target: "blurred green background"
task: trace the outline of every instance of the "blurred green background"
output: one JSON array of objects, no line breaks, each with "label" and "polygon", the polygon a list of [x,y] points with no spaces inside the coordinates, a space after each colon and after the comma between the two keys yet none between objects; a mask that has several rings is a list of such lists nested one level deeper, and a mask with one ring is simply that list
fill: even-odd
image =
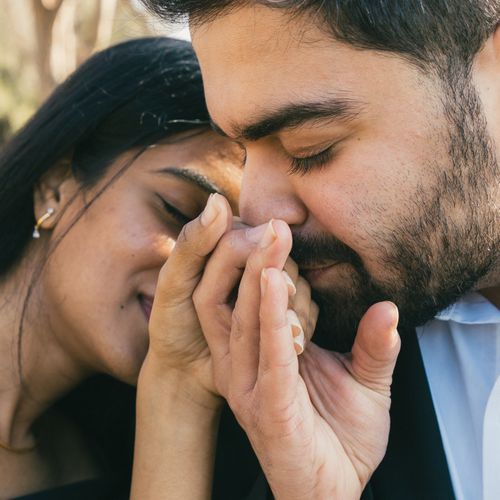
[{"label": "blurred green background", "polygon": [[186,38],[186,32],[160,23],[146,12],[138,0],[0,0],[0,146],[23,124],[52,89],[94,52],[122,40],[148,35],[161,35],[172,34],[182,38]]}]

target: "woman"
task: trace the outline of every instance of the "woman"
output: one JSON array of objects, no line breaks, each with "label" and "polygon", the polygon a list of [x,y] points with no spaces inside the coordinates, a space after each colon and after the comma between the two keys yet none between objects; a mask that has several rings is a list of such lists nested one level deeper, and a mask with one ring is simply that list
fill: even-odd
[{"label": "woman", "polygon": [[[69,499],[102,473],[98,458],[73,421],[54,409],[54,403],[94,373],[104,373],[129,384],[135,384],[148,347],[148,327],[159,270],[169,256],[182,226],[201,212],[210,193],[219,192],[235,207],[241,174],[241,155],[238,148],[209,130],[198,66],[188,43],[158,37],[125,42],[93,56],[53,93],[30,121],[0,152],[0,295],[1,299],[0,334],[0,498],[11,498],[35,492],[51,492],[64,485],[78,483],[67,495]],[[98,497],[97,491],[87,496]]]},{"label": "woman", "polygon": [[[78,407],[71,399],[80,383],[98,372],[135,386],[139,380],[137,430],[133,490],[135,498],[209,498],[217,425],[222,403],[212,380],[210,356],[190,297],[200,275],[199,266],[233,224],[243,160],[240,148],[210,131],[198,66],[188,43],[158,37],[125,42],[93,56],[53,93],[44,105],[0,153],[0,366],[3,373],[0,377],[0,498],[117,498],[128,495],[127,475],[121,477],[126,486],[106,481],[118,469],[108,464],[121,458],[118,450],[109,461],[103,460],[101,442],[117,428],[101,426],[102,412],[117,404],[117,394],[101,393],[101,384],[90,385]],[[243,257],[263,239],[267,227],[242,228],[243,241],[233,249]],[[194,218],[181,237],[183,245],[173,248],[183,226]],[[185,246],[193,229],[197,235],[195,247]],[[89,419],[89,408],[96,408],[96,429]],[[296,342],[304,344],[296,316]],[[308,291],[295,294],[310,303]],[[289,283],[290,295],[295,293],[295,284]],[[72,404],[56,404],[63,397]],[[121,446],[119,433],[114,444]]]}]

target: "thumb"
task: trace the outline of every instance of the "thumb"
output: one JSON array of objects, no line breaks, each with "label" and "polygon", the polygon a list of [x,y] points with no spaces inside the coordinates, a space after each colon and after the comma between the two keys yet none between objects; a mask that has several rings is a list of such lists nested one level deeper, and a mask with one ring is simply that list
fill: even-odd
[{"label": "thumb", "polygon": [[392,376],[400,348],[400,338],[397,331],[398,311],[396,305],[391,302],[380,302],[371,306],[361,319],[352,350],[352,359],[351,364],[353,376],[361,383],[371,389],[384,394],[389,394]]},{"label": "thumb", "polygon": [[215,248],[220,239],[231,226],[232,220],[232,212],[228,202],[222,195],[214,193],[209,198],[203,212],[195,219],[184,226],[180,233],[173,250],[160,272],[155,297],[155,305],[162,307],[175,307],[190,299],[196,286],[201,278],[206,261],[209,255]]}]

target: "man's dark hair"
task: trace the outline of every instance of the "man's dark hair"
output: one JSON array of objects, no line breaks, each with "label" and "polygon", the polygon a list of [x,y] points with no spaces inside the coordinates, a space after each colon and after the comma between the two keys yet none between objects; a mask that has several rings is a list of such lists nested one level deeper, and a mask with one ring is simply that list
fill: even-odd
[{"label": "man's dark hair", "polygon": [[194,25],[211,21],[217,16],[248,5],[257,4],[272,8],[289,9],[292,15],[309,15],[324,25],[336,39],[360,48],[393,52],[403,56],[419,66],[436,69],[440,72],[454,66],[470,67],[473,58],[495,28],[500,18],[500,0],[495,0],[143,0],[144,4],[152,11],[166,20],[175,21],[189,16],[190,22]]}]

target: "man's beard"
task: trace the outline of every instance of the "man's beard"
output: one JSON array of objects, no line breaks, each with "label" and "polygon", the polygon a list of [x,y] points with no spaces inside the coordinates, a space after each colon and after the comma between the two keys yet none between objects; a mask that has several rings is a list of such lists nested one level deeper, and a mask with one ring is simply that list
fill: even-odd
[{"label": "man's beard", "polygon": [[391,232],[373,238],[373,251],[386,276],[376,279],[367,272],[360,257],[349,247],[331,235],[305,239],[296,233],[291,256],[301,265],[334,261],[348,264],[348,286],[313,291],[313,298],[321,308],[314,340],[325,347],[343,351],[350,350],[361,317],[372,304],[385,300],[392,300],[400,310],[400,328],[415,327],[424,323],[476,286],[479,280],[492,271],[498,264],[500,253],[500,232],[498,228],[498,208],[494,198],[498,195],[499,169],[494,148],[487,131],[485,118],[479,98],[468,77],[455,75],[444,82],[443,104],[449,125],[448,134],[449,163],[444,165],[433,163],[431,168],[437,174],[432,189],[422,187],[402,209],[406,212],[396,221]]}]

